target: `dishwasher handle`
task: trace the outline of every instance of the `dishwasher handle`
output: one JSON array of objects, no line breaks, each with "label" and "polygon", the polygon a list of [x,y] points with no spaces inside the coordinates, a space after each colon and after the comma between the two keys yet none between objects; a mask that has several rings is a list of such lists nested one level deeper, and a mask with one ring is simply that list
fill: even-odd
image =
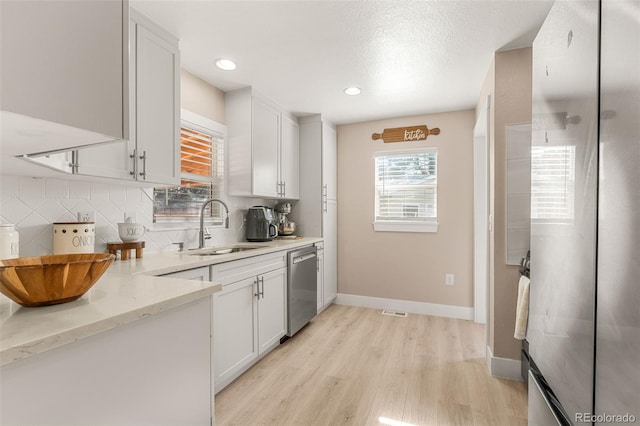
[{"label": "dishwasher handle", "polygon": [[316,258],[316,253],[311,253],[296,257],[293,258],[292,263],[295,264],[311,259]]}]

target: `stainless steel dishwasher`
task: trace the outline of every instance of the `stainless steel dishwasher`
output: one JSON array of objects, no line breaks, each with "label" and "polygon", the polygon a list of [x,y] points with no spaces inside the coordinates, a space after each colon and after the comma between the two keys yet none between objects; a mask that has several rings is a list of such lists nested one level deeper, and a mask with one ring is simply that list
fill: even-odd
[{"label": "stainless steel dishwasher", "polygon": [[309,322],[317,313],[317,247],[311,246],[288,252],[288,291],[287,310],[288,314],[287,329],[287,336],[291,337]]}]

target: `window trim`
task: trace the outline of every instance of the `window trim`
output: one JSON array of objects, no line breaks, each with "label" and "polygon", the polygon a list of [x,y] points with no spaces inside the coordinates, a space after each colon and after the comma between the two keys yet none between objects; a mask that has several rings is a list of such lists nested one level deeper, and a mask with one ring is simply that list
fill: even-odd
[{"label": "window trim", "polygon": [[[438,218],[438,208],[436,207],[436,217],[419,220],[382,220],[376,219],[376,209],[375,180],[374,183],[374,215],[373,228],[375,232],[399,232],[422,233],[436,233],[439,227]],[[439,161],[438,157],[439,151],[436,147],[423,147],[423,148],[399,150],[392,150],[378,151],[374,153],[374,168],[375,170],[375,161],[377,157],[406,154],[435,152],[437,160],[436,165],[436,206],[438,194],[437,190],[438,186],[437,181]],[[374,171],[374,179],[376,172]]]},{"label": "window trim", "polygon": [[[226,147],[227,139],[227,126],[203,116],[185,109],[181,109],[180,124],[180,128],[187,127],[199,132],[210,134],[214,133],[220,136],[224,142],[224,163],[226,168],[227,160],[227,151]],[[153,213],[154,219],[153,229],[194,229],[194,224],[198,221],[189,220],[182,217],[175,217],[175,219],[164,219],[161,221],[155,221],[155,213]],[[220,189],[220,197],[226,199],[226,186],[227,178],[226,173],[223,177],[223,183]],[[211,219],[205,218],[205,223],[209,227],[223,227],[225,223],[208,223]],[[153,200],[153,188],[151,191],[151,197]],[[203,183],[208,181],[205,179],[201,179]],[[180,176],[185,176],[181,171]],[[209,182],[213,182],[212,178]],[[200,175],[199,178],[204,178]]]}]

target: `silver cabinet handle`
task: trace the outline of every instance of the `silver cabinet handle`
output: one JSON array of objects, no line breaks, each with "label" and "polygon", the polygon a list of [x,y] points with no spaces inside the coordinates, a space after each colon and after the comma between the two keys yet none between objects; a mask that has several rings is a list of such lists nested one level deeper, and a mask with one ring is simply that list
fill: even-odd
[{"label": "silver cabinet handle", "polygon": [[72,175],[73,174],[77,174],[79,170],[79,150],[73,150],[71,153],[71,165],[70,163]]},{"label": "silver cabinet handle", "polygon": [[133,179],[137,180],[138,170],[137,162],[138,158],[137,151],[138,150],[134,149],[132,154],[128,156],[133,159],[133,170],[129,172],[131,173],[129,174],[133,176]]},{"label": "silver cabinet handle", "polygon": [[143,171],[139,173],[143,178],[143,180],[146,180],[146,158],[147,160],[146,150],[144,150],[142,155],[139,157],[143,162]]},{"label": "silver cabinet handle", "polygon": [[254,282],[254,283],[256,286],[256,293],[254,293],[254,296],[257,296],[259,300],[260,299],[259,282],[259,278],[257,278]]},{"label": "silver cabinet handle", "polygon": [[323,211],[326,212],[328,211],[328,191],[327,184],[323,185],[323,196],[322,194],[323,200]]},{"label": "silver cabinet handle", "polygon": [[264,277],[260,277],[261,287],[260,295],[264,300]]}]

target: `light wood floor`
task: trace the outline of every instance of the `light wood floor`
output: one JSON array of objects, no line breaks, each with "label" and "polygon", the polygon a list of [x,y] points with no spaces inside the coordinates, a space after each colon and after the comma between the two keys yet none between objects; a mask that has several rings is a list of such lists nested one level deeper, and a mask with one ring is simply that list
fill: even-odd
[{"label": "light wood floor", "polygon": [[492,378],[488,373],[484,353],[485,349],[484,326],[468,321],[410,314],[406,319],[381,315],[379,310],[336,305],[332,305],[293,338],[276,349],[215,397],[216,425],[380,425],[527,425],[527,387],[522,383]]}]

